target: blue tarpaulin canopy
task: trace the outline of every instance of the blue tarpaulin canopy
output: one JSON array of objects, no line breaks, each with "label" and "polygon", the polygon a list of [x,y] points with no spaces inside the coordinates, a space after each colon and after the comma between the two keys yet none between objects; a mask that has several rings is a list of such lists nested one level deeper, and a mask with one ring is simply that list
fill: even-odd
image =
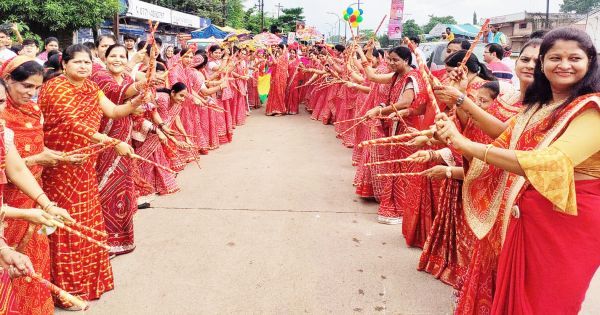
[{"label": "blue tarpaulin canopy", "polygon": [[229,33],[222,30],[216,26],[214,25],[210,25],[200,30],[199,30],[191,32],[191,35],[193,39],[203,39],[207,38],[214,37],[218,39],[222,39],[226,37]]}]

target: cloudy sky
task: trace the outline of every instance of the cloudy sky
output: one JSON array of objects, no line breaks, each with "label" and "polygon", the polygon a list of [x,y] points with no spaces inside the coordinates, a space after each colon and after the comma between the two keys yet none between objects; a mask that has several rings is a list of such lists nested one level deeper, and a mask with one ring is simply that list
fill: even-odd
[{"label": "cloudy sky", "polygon": [[[453,15],[459,23],[472,23],[473,11],[477,12],[478,18],[497,16],[525,11],[532,12],[546,12],[546,0],[501,0],[487,1],[465,0],[405,0],[405,19],[415,19],[419,25],[427,24],[429,14],[438,16]],[[336,23],[337,18],[326,12],[333,12],[341,15],[342,11],[350,4],[357,1],[343,0],[265,0],[265,11],[272,15],[276,15],[278,3],[285,8],[298,7],[303,7],[308,25],[316,26],[320,31],[326,34],[333,28],[326,23],[332,24]],[[361,7],[364,11],[364,21],[360,27],[375,29],[385,14],[389,15],[391,0],[361,0]],[[558,12],[561,0],[550,0],[550,12]],[[246,7],[250,7],[258,3],[258,0],[245,0]],[[387,22],[382,28],[386,28]],[[337,24],[335,31],[337,33]]]}]

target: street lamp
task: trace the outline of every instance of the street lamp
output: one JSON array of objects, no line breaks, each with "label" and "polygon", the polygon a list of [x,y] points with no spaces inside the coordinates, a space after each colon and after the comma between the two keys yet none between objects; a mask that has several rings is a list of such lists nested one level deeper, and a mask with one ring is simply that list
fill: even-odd
[{"label": "street lamp", "polygon": [[338,25],[338,45],[341,41],[341,23],[341,19],[339,15],[333,12],[325,12],[328,14],[336,16]]},{"label": "street lamp", "polygon": [[329,33],[329,39],[331,42],[331,34],[336,32],[333,31],[335,27],[335,25],[327,22],[325,24],[329,25],[330,26]]}]

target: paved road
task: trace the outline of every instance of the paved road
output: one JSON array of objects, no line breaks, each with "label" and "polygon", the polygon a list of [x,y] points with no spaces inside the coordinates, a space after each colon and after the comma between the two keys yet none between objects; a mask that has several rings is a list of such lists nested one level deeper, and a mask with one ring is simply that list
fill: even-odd
[{"label": "paved road", "polygon": [[[192,164],[177,178],[183,190],[176,195],[159,198],[153,204],[154,208],[139,211],[135,219],[137,248],[133,253],[115,258],[113,264],[117,288],[93,304],[88,314],[405,314],[451,314],[453,295],[451,288],[415,269],[420,255],[420,250],[405,248],[400,226],[386,226],[375,223],[377,204],[356,199],[351,183],[355,172],[350,162],[351,151],[343,147],[334,136],[332,128],[310,120],[307,115],[273,118],[267,118],[256,110],[246,125],[237,129],[232,143],[202,158],[202,170]],[[600,313],[600,301],[596,300],[588,313]],[[595,281],[594,294],[599,297],[600,281]]]}]

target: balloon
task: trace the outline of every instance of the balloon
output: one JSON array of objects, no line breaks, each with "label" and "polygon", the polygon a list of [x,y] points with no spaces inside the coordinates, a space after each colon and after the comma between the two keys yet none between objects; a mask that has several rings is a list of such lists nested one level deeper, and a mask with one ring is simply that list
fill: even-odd
[{"label": "balloon", "polygon": [[360,25],[356,22],[354,22],[350,25],[354,28],[356,28]]},{"label": "balloon", "polygon": [[351,15],[353,16],[350,16],[349,20],[351,23],[355,23],[357,18],[355,15]]},{"label": "balloon", "polygon": [[347,21],[349,20],[349,15],[345,14],[344,15],[344,20]]},{"label": "balloon", "polygon": [[354,11],[353,8],[349,7],[346,9],[346,11],[348,15],[352,15]]},{"label": "balloon", "polygon": [[353,15],[358,17],[359,16],[359,12],[358,11],[354,11],[353,14]]},{"label": "balloon", "polygon": [[364,13],[363,9],[359,9],[358,12],[359,10],[359,15],[363,15],[363,11]]},{"label": "balloon", "polygon": [[362,16],[358,16],[356,20],[359,24],[360,23],[363,21],[363,17]]}]

